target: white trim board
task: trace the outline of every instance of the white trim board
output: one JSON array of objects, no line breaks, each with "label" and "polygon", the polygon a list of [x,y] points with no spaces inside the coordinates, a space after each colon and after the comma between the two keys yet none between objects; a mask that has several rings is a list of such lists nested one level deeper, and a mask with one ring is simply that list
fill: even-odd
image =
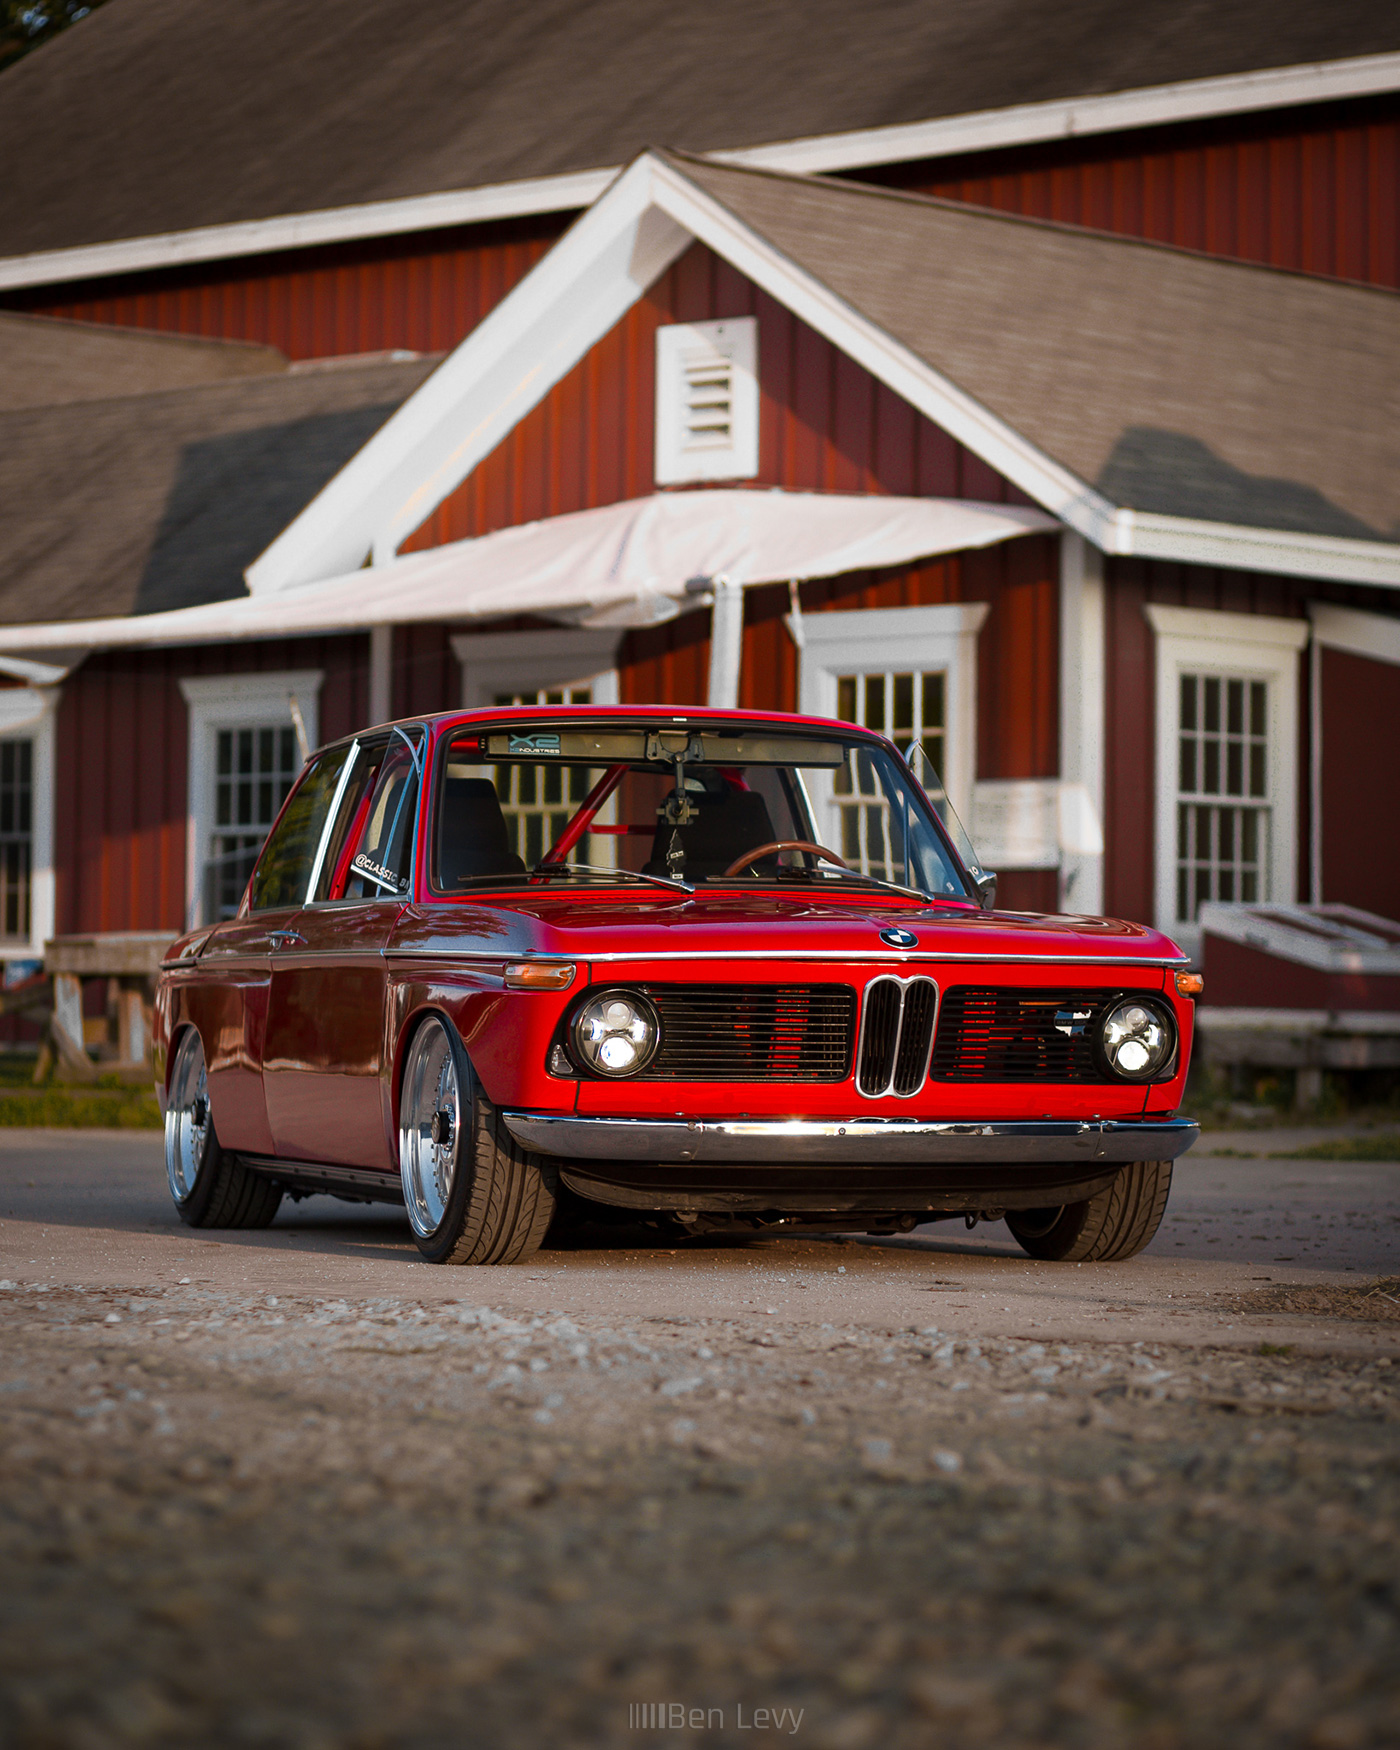
[{"label": "white trim board", "polygon": [[0,689],[0,739],[29,739],[32,743],[31,768],[31,816],[30,931],[28,941],[0,941],[0,961],[35,959],[43,955],[45,943],[55,934],[56,896],[54,857],[54,826],[56,718],[61,689],[56,684]]},{"label": "white trim board", "polygon": [[946,769],[940,774],[953,808],[963,820],[971,818],[976,764],[977,692],[977,636],[991,607],[985,601],[906,608],[804,613],[799,658],[799,712],[830,719],[836,717],[838,672],[878,672],[907,665],[946,670],[945,717]]},{"label": "white trim board", "polygon": [[292,725],[291,699],[296,698],[312,749],[319,743],[319,695],[324,676],[322,669],[183,677],[177,681],[188,712],[187,830],[186,837],[186,915],[189,928],[198,923],[201,897],[199,889],[205,846],[213,829],[214,737],[218,730],[284,721]]},{"label": "white trim board", "polygon": [[[1283,107],[1379,94],[1400,89],[1400,54],[1384,53],[973,112],[925,121],[710,152],[719,162],[810,173],[831,172]],[[618,165],[570,173],[184,230],[0,259],[0,290],[50,284],[536,214],[577,210],[592,203],[618,173]]]},{"label": "white trim board", "polygon": [[762,238],[669,161],[649,152],[638,159],[310,503],[246,571],[251,593],[279,591],[353,571],[370,555],[382,564],[695,240],[699,240],[1063,522],[1103,551],[1400,587],[1400,544],[1363,542],[1149,515],[1120,509]]},{"label": "white trim board", "polygon": [[1104,762],[1106,654],[1106,608],[1102,554],[1074,530],[1064,530],[1060,541],[1060,772],[1063,782],[1080,790],[1081,829],[1075,850],[1066,850],[1061,860],[1060,909],[1081,914],[1100,914],[1103,909],[1103,853],[1081,848],[1093,842],[1092,827],[1096,826],[1101,842],[1104,811]]},{"label": "white trim board", "polygon": [[1312,601],[1308,607],[1315,643],[1380,662],[1400,664],[1400,619]]},{"label": "white trim board", "polygon": [[613,629],[550,630],[452,635],[450,645],[462,671],[462,708],[475,709],[488,706],[490,692],[548,688],[586,682],[594,683],[595,703],[607,705],[619,703],[617,653],[624,632]]},{"label": "white trim board", "polygon": [[1288,905],[1295,900],[1297,859],[1298,749],[1298,654],[1309,642],[1310,628],[1305,620],[1145,604],[1143,610],[1155,634],[1155,914],[1157,925],[1193,955],[1199,953],[1201,927],[1176,921],[1178,674],[1183,670],[1244,675],[1269,681],[1269,743],[1272,770],[1269,785],[1270,826],[1269,903]]}]

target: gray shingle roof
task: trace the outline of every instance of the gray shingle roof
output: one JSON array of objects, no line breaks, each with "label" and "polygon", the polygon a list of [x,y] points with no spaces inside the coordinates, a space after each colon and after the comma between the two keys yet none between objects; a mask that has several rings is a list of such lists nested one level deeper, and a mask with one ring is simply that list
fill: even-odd
[{"label": "gray shingle roof", "polygon": [[0,624],[66,620],[184,607],[243,594],[243,570],[431,372],[438,360],[426,359],[264,376],[144,395],[0,413]]},{"label": "gray shingle roof", "polygon": [[279,371],[286,368],[286,358],[274,347],[252,343],[205,339],[0,312],[0,411],[104,399]]},{"label": "gray shingle roof", "polygon": [[776,248],[1119,507],[1184,517],[1370,540],[1400,540],[1400,294],[1210,258],[1185,251],[826,179],[720,167],[703,159],[673,157],[672,162]]},{"label": "gray shingle roof", "polygon": [[692,8],[646,0],[428,0],[407,10],[375,0],[244,0],[120,0],[6,71],[0,108],[0,255],[52,249],[623,163],[654,140],[701,151],[926,120],[981,110],[1400,49],[1400,8],[1365,0],[1157,0],[1148,8],[1110,0],[716,0]]}]

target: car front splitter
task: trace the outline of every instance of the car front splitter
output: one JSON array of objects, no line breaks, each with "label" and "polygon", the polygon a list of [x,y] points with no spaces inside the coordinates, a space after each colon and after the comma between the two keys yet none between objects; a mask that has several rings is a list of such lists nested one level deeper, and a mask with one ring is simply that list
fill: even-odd
[{"label": "car front splitter", "polygon": [[1200,1125],[1189,1119],[1150,1121],[1022,1121],[950,1122],[900,1119],[688,1121],[506,1111],[501,1116],[512,1135],[530,1150],[567,1159],[622,1162],[813,1165],[910,1163],[995,1165],[1073,1162],[1127,1163],[1178,1158],[1197,1140]]}]

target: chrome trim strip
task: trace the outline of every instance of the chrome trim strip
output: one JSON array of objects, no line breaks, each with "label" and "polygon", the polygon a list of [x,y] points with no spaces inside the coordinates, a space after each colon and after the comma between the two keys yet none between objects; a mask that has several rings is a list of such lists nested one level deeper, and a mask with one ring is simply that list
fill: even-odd
[{"label": "chrome trim strip", "polygon": [[790,961],[797,958],[858,966],[869,964],[1017,964],[1181,968],[1190,965],[1189,957],[1006,954],[923,951],[890,951],[855,954],[847,950],[802,949],[796,956],[792,950],[635,951],[596,953],[591,952],[538,954],[530,951],[488,951],[430,947],[420,948],[391,946],[384,951],[391,956],[497,960],[510,959],[574,960],[581,964],[639,962],[643,963],[711,961]]},{"label": "chrome trim strip", "polygon": [[357,737],[352,743],[344,766],[337,783],[316,851],[309,877],[303,904],[308,906],[314,902],[314,895],[328,845],[358,753],[359,742]]},{"label": "chrome trim strip", "polygon": [[1198,1139],[1199,1127],[1195,1120],[1133,1121],[955,1121],[852,1118],[841,1120],[752,1120],[690,1121],[507,1111],[501,1116],[513,1136],[531,1150],[570,1159],[664,1164],[883,1165],[902,1163],[983,1165],[989,1169],[1018,1164],[1096,1161],[1113,1164],[1178,1158]]}]

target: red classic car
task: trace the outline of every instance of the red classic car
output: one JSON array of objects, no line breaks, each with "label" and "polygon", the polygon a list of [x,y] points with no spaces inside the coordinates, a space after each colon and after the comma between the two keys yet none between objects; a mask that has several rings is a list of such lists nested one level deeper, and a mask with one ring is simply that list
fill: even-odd
[{"label": "red classic car", "polygon": [[171,1193],[192,1226],[264,1226],[287,1194],[403,1202],[422,1257],[438,1263],[512,1263],[536,1249],[553,1219],[586,1212],[709,1228],[899,1232],[939,1218],[1000,1219],[1033,1257],[1078,1260],[1127,1258],[1149,1242],[1164,1212],[1174,1159],[1195,1140],[1197,1125],[1178,1115],[1191,1045],[1194,981],[1171,940],[1129,921],[1000,912],[931,776],[914,777],[922,753],[846,723],[735,711],[545,706],[455,713],[366,731],[316,752],[288,796],[234,915],[192,932],[169,949],[157,992],[156,1063]]}]

